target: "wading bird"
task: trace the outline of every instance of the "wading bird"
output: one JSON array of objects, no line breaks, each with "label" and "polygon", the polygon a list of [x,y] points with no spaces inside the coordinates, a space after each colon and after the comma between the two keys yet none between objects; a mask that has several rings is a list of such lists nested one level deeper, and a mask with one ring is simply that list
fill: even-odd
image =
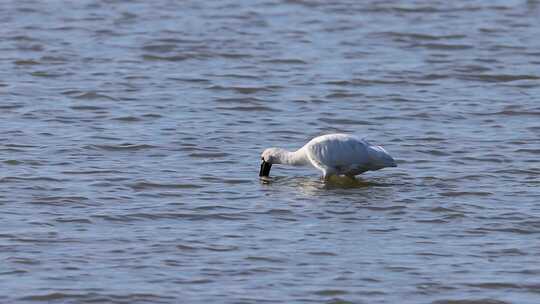
[{"label": "wading bird", "polygon": [[287,151],[279,148],[269,148],[264,151],[261,156],[262,161],[259,176],[268,178],[272,164],[282,164],[296,166],[301,166],[310,165],[322,171],[322,179],[327,180],[334,175],[344,175],[349,177],[353,177],[364,172],[378,170],[387,167],[395,167],[397,166],[393,158],[382,147],[370,144],[368,141],[360,139],[354,136],[345,134],[330,134],[317,137],[311,140],[301,148],[294,152]]}]

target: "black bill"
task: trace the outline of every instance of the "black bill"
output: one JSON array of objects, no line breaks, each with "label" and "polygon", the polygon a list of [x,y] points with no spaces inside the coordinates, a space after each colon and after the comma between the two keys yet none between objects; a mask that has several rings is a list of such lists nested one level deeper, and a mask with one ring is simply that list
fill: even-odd
[{"label": "black bill", "polygon": [[272,164],[267,162],[263,160],[261,164],[259,176],[262,177],[268,177],[269,175]]}]

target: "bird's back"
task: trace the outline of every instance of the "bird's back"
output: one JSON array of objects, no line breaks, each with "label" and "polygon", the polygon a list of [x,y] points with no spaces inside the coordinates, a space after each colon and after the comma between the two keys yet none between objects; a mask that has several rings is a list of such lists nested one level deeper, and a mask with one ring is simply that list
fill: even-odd
[{"label": "bird's back", "polygon": [[317,137],[308,142],[304,147],[312,160],[328,167],[339,168],[348,168],[352,166],[361,166],[367,164],[369,161],[368,149],[369,143],[354,136],[343,134],[331,134]]}]

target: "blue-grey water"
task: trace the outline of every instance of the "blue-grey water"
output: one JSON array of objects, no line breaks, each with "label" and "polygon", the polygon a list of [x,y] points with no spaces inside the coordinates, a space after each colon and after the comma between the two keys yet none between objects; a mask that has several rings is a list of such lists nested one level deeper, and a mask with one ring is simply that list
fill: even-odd
[{"label": "blue-grey water", "polygon": [[[540,1],[318,1],[304,0],[216,1],[4,0],[0,2],[0,297],[2,303],[432,303],[437,304],[540,303]],[[338,180],[324,185],[315,169],[273,166],[269,183],[258,180],[260,152],[268,146],[296,149],[315,136],[334,132],[354,133],[388,149],[400,166],[364,174],[354,182]]]}]

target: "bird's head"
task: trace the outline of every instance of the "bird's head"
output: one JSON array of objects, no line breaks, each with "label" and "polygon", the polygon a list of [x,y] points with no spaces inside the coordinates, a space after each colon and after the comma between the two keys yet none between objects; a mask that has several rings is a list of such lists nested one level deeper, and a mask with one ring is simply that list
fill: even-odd
[{"label": "bird's head", "polygon": [[273,164],[280,163],[281,155],[283,154],[283,150],[279,148],[267,148],[269,149],[265,149],[261,155],[261,160],[268,163]]},{"label": "bird's head", "polygon": [[278,148],[267,148],[269,149],[265,149],[261,155],[261,159],[262,161],[259,176],[263,176],[268,177],[269,175],[272,164],[280,164],[283,155],[285,150]]}]

